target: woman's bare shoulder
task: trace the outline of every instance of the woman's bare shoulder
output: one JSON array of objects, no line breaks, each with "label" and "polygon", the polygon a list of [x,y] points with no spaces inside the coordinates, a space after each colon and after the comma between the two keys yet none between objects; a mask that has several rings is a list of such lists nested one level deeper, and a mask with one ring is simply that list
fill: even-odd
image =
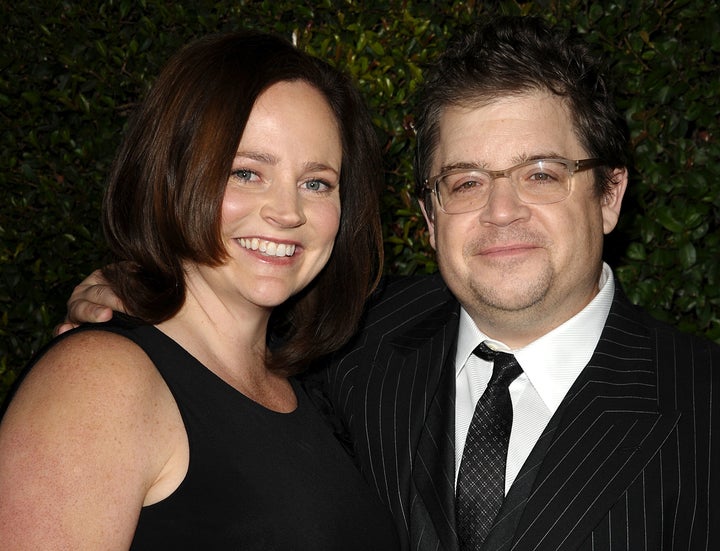
[{"label": "woman's bare shoulder", "polygon": [[40,384],[53,384],[46,390],[55,394],[68,393],[97,392],[104,393],[102,386],[131,385],[137,390],[142,390],[144,386],[160,376],[149,357],[137,344],[122,335],[102,330],[88,330],[66,336],[53,345],[38,359],[20,389],[29,384],[34,387]]},{"label": "woman's bare shoulder", "polygon": [[72,548],[76,543],[94,541],[101,547],[110,541],[129,545],[141,506],[174,449],[170,429],[181,427],[172,395],[146,353],[128,338],[108,332],[89,330],[67,336],[55,344],[38,360],[17,391],[0,424],[0,526],[8,522],[0,531],[0,539],[43,545],[49,541],[62,542]]}]

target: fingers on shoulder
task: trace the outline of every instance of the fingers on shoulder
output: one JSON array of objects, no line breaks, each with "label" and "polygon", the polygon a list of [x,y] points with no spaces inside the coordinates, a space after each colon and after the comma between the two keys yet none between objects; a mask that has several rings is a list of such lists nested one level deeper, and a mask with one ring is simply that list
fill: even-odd
[{"label": "fingers on shoulder", "polygon": [[78,285],[74,289],[67,303],[67,318],[66,323],[77,324],[88,321],[93,322],[107,321],[112,315],[112,310],[124,311],[123,304],[103,276],[101,270],[96,270]]},{"label": "fingers on shoulder", "polygon": [[106,286],[93,286],[75,290],[67,304],[67,321],[74,325],[86,322],[99,322],[108,321],[112,316],[113,310],[124,311],[123,305],[110,288]]}]

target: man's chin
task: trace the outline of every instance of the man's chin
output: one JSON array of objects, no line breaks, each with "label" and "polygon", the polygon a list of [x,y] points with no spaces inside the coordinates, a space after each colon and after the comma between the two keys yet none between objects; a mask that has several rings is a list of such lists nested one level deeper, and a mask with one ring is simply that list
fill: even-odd
[{"label": "man's chin", "polygon": [[508,314],[521,314],[530,310],[541,302],[545,296],[547,291],[546,287],[538,280],[530,282],[510,277],[503,279],[498,279],[493,283],[487,283],[481,288],[475,287],[475,301],[483,304],[486,309]]}]

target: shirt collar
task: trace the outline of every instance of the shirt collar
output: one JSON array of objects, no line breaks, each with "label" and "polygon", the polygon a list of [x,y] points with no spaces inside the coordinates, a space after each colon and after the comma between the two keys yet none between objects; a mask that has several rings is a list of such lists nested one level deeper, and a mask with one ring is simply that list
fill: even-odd
[{"label": "shirt collar", "polygon": [[514,353],[518,362],[543,401],[551,412],[555,411],[579,374],[589,361],[597,345],[612,303],[615,286],[612,271],[604,262],[599,282],[599,292],[587,306],[577,314],[553,330],[521,349],[513,351],[503,343],[490,339],[477,328],[465,309],[461,308],[456,359],[456,376],[460,374],[468,358],[478,344],[489,339],[494,348]]}]

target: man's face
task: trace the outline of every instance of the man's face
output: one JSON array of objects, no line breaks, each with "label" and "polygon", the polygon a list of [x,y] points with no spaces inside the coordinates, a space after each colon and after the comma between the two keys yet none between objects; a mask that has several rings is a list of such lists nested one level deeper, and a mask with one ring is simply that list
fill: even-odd
[{"label": "man's face", "polygon": [[[543,205],[524,204],[520,201],[507,178],[496,179],[487,205],[476,211],[460,214],[446,214],[440,208],[434,195],[433,217],[429,218],[430,242],[436,251],[440,270],[446,282],[483,332],[516,348],[526,345],[559,325],[580,311],[597,293],[602,261],[603,235],[615,228],[627,180],[625,169],[614,173],[615,184],[609,196],[600,197],[595,193],[592,170],[574,174],[570,196],[558,203]],[[561,100],[549,94],[537,92],[501,99],[480,107],[449,107],[442,113],[439,128],[439,144],[433,160],[432,174],[438,174],[450,166],[473,165],[490,170],[505,169],[533,157],[559,157],[575,160],[589,157],[574,133],[569,112]]]}]

